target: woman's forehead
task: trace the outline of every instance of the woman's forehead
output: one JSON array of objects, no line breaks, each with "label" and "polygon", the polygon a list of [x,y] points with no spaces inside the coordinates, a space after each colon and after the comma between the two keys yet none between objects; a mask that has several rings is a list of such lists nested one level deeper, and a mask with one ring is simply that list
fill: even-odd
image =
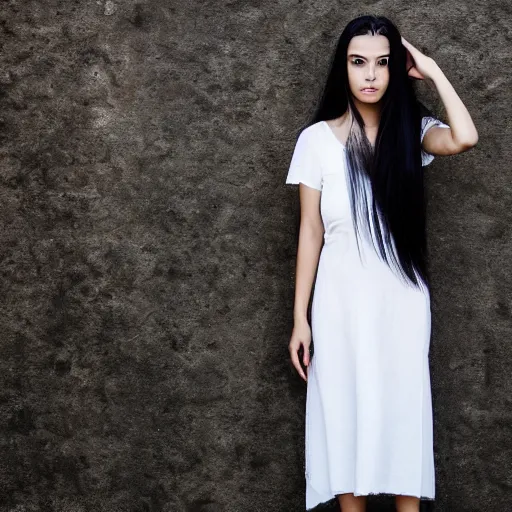
[{"label": "woman's forehead", "polygon": [[347,51],[348,55],[353,54],[364,56],[368,58],[377,58],[389,54],[390,46],[387,37],[380,35],[361,35],[359,36],[354,36],[350,42]]}]

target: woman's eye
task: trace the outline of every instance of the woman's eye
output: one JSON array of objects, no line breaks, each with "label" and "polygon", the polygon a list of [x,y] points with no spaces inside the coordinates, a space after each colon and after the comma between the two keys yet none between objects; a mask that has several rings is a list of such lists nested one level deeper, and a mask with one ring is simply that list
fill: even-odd
[{"label": "woman's eye", "polygon": [[[357,66],[358,66],[365,63],[362,61],[364,60],[357,58],[353,60],[352,59],[352,63]],[[388,59],[381,59],[379,62],[380,65],[384,66],[388,65]]]}]

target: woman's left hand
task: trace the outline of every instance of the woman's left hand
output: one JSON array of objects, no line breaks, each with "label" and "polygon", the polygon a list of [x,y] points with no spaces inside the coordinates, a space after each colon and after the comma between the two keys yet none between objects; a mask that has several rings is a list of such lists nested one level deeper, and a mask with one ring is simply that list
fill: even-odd
[{"label": "woman's left hand", "polygon": [[430,78],[434,70],[437,65],[433,59],[425,55],[402,37],[401,36],[402,44],[405,46],[407,54],[406,68],[409,77],[422,80],[426,78]]}]

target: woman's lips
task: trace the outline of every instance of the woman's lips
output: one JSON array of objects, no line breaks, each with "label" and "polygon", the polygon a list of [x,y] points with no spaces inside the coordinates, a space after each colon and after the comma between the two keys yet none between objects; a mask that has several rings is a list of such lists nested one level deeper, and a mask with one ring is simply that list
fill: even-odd
[{"label": "woman's lips", "polygon": [[372,94],[378,91],[378,89],[370,88],[365,88],[360,91],[364,93],[365,94]]}]

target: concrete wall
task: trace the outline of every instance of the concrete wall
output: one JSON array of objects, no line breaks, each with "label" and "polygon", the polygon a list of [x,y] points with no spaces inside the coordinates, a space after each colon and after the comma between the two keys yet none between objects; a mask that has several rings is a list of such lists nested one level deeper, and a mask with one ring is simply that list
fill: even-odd
[{"label": "concrete wall", "polygon": [[[467,154],[437,160],[428,168],[430,248],[434,283],[432,289],[433,335],[431,352],[436,434],[437,512],[504,511],[512,501],[510,385],[511,291],[511,132],[510,9],[505,2],[383,2],[379,3],[268,1],[184,2],[50,1],[3,1],[0,10],[1,260],[0,420],[1,424],[0,509],[11,512],[53,511],[286,512],[304,510],[303,437],[305,386],[289,364],[287,346],[292,325],[293,289],[298,213],[297,190],[284,184],[297,129],[306,121],[320,90],[330,54],[344,25],[353,17],[367,11],[390,16],[406,38],[437,61],[470,110],[480,133],[479,146]],[[421,98],[442,117],[440,99],[423,83]]]}]

